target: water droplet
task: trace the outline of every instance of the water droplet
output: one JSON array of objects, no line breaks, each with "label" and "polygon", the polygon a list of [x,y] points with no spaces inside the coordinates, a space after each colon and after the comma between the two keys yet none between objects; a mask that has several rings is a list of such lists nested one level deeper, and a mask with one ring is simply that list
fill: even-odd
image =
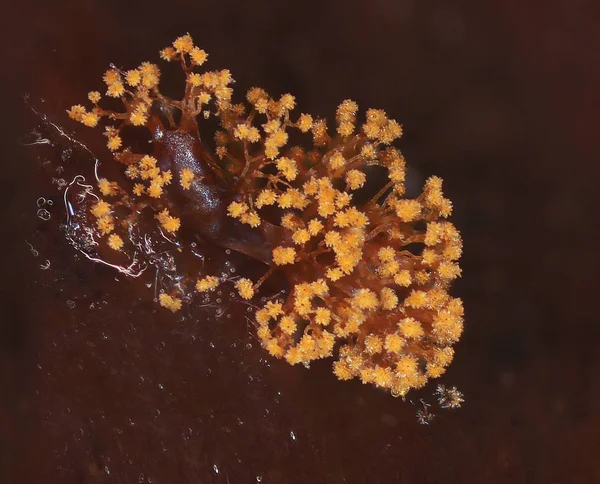
[{"label": "water droplet", "polygon": [[230,249],[226,249],[225,252],[228,256],[229,255],[231,254],[231,250]]},{"label": "water droplet", "polygon": [[296,440],[296,436],[294,432],[292,431],[290,431],[290,436],[293,441],[295,441]]},{"label": "water droplet", "polygon": [[36,204],[38,207],[39,208],[43,207],[46,203],[46,199],[43,197],[39,197],[36,202]]},{"label": "water droplet", "polygon": [[264,478],[260,475],[257,475],[256,478],[256,482],[261,483],[263,479]]},{"label": "water droplet", "polygon": [[217,474],[219,474],[219,469],[217,465],[215,464],[214,463],[213,468],[214,472]]},{"label": "water droplet", "polygon": [[142,473],[141,472],[138,478],[138,482],[141,483],[145,480],[144,474]]}]

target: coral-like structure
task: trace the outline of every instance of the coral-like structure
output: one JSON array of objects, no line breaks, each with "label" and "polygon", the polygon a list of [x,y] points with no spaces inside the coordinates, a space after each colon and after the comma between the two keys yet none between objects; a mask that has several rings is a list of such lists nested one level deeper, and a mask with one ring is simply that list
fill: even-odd
[{"label": "coral-like structure", "polygon": [[[452,203],[443,196],[441,178],[429,177],[419,198],[405,198],[405,159],[392,143],[403,135],[401,126],[379,109],[368,109],[360,121],[357,103],[345,99],[337,109],[335,130],[329,129],[325,120],[306,114],[292,115],[296,102],[290,93],[275,99],[259,88],[249,89],[245,103],[233,103],[232,77],[228,70],[198,72],[209,56],[185,34],[159,53],[164,61],[180,63],[187,80],[182,100],[171,99],[159,91],[161,70],[150,62],[125,72],[112,68],[105,73],[106,97],[122,101],[123,111],[107,109],[101,92],[90,92],[91,109],[76,104],[68,112],[71,118],[93,128],[106,120],[107,146],[125,174],[121,181],[98,180],[99,197],[88,210],[106,250],[117,252],[129,251],[127,233],[149,210],[158,228],[165,236],[187,230],[216,245],[242,252],[268,266],[261,280],[237,279],[235,286],[242,299],[252,299],[260,285],[275,272],[282,272],[290,285],[286,300],[270,301],[256,312],[257,334],[266,351],[295,365],[338,354],[332,370],[339,379],[359,378],[399,396],[443,374],[454,356],[453,347],[463,331],[463,302],[448,295],[448,286],[462,273],[457,263],[463,249],[459,232],[446,218],[451,214]],[[160,293],[159,304],[173,311],[180,310],[184,291],[212,291],[222,281],[209,274],[199,274],[191,286],[180,285],[170,294]],[[140,153],[125,145],[125,132],[132,127],[144,128],[150,133],[150,152]],[[214,144],[206,139],[206,132],[214,132]],[[303,136],[309,138],[306,149],[300,145]],[[218,128],[210,128],[212,119],[218,121]]]}]

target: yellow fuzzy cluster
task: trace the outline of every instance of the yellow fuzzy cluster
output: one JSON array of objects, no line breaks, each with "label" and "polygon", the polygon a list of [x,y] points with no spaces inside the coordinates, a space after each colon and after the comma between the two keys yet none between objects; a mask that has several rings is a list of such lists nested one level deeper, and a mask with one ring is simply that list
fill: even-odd
[{"label": "yellow fuzzy cluster", "polygon": [[[299,249],[281,246],[273,250],[274,265],[294,272],[294,265],[309,262],[321,267],[326,290],[314,293],[311,283],[297,283],[276,313],[271,315],[265,307],[257,313],[259,336],[264,347],[274,356],[284,358],[291,364],[304,363],[330,355],[332,340],[340,346],[339,359],[334,365],[334,373],[341,379],[355,378],[391,390],[394,395],[404,395],[407,391],[443,374],[453,355],[452,347],[462,332],[462,303],[447,294],[447,287],[461,272],[455,260],[460,256],[462,242],[456,229],[444,219],[451,214],[451,203],[443,196],[440,178],[434,177],[427,180],[422,195],[414,199],[403,198],[406,169],[403,156],[389,144],[402,135],[401,126],[380,110],[368,110],[361,134],[354,134],[358,107],[351,101],[344,101],[337,110],[338,138],[329,137],[325,123],[301,117],[295,125],[302,133],[313,129],[313,144],[322,151],[315,168],[307,169],[297,160],[310,159],[311,154],[296,148],[274,161],[279,175],[263,175],[270,182],[248,202],[258,210],[275,205],[285,210],[279,224],[288,231],[292,241]],[[370,182],[362,166],[377,164],[388,169],[388,190],[365,206],[354,205],[351,191],[362,188]],[[403,247],[420,243],[424,248],[421,255],[415,255]],[[278,130],[282,122],[268,124],[268,130]],[[416,230],[413,225],[424,221],[425,230]],[[339,178],[346,183],[345,191],[339,189]]]},{"label": "yellow fuzzy cluster", "polygon": [[88,127],[96,127],[100,119],[96,109],[88,112],[84,106],[80,105],[73,105],[67,112],[70,118],[80,122]]},{"label": "yellow fuzzy cluster", "polygon": [[111,234],[108,238],[108,244],[110,248],[117,251],[122,249],[124,243],[122,239],[119,235],[115,234]]},{"label": "yellow fuzzy cluster", "polygon": [[219,281],[216,277],[212,276],[207,276],[198,280],[195,286],[198,292],[205,292],[215,288],[219,285]]},{"label": "yellow fuzzy cluster", "polygon": [[165,186],[169,185],[172,180],[172,174],[170,170],[162,171],[157,165],[157,159],[149,155],[144,155],[136,162],[129,164],[125,173],[129,179],[134,181],[133,190],[133,194],[137,196],[147,195],[153,198],[159,198],[163,195]]},{"label": "yellow fuzzy cluster", "polygon": [[174,312],[180,310],[182,306],[182,300],[176,297],[174,297],[165,293],[161,293],[159,296],[159,302],[161,306]]},{"label": "yellow fuzzy cluster", "polygon": [[185,168],[181,171],[180,176],[180,184],[182,188],[186,190],[191,188],[192,181],[194,180],[194,175],[193,171],[189,168]]},{"label": "yellow fuzzy cluster", "polygon": [[242,298],[247,300],[251,299],[254,295],[254,289],[253,284],[251,280],[244,278],[240,278],[235,284],[236,289],[237,289],[239,294]]},{"label": "yellow fuzzy cluster", "polygon": [[[105,118],[115,124],[104,128],[108,148],[124,167],[131,189],[101,178],[97,186],[103,198],[89,209],[99,231],[113,250],[122,250],[124,242],[115,232],[115,209],[119,204],[131,206],[131,200],[151,206],[162,231],[175,233],[182,221],[170,213],[177,205],[165,203],[172,174],[159,168],[155,157],[134,153],[122,144],[121,129],[126,126],[146,126],[150,130],[155,104],[168,114],[178,110],[186,131],[203,133],[202,118],[218,117],[219,130],[214,134],[216,149],[208,158],[215,161],[217,173],[227,173],[236,191],[228,201],[227,215],[268,238],[278,233],[278,239],[269,239],[271,273],[280,270],[290,282],[289,293],[284,301],[266,303],[256,314],[258,337],[269,354],[295,364],[336,355],[333,371],[342,380],[353,378],[390,390],[396,396],[442,375],[454,356],[453,345],[463,332],[463,303],[448,294],[450,283],[462,274],[457,261],[463,249],[459,231],[448,220],[453,204],[444,196],[440,177],[430,177],[417,198],[405,198],[406,160],[392,144],[402,136],[402,126],[380,109],[369,109],[362,113],[354,100],[344,100],[335,111],[336,128],[330,131],[325,120],[306,114],[293,114],[297,100],[289,93],[275,98],[256,86],[246,93],[246,103],[234,103],[231,74],[228,70],[200,71],[208,56],[187,33],[159,53],[164,61],[181,63],[187,82],[183,101],[173,101],[159,93],[160,69],[149,62],[127,72],[112,68],[105,73],[106,96],[123,100],[124,112],[101,108],[102,94],[97,90],[87,94],[93,108],[75,105],[67,112],[71,118],[93,128]],[[234,283],[241,298],[251,300],[262,282],[241,278]],[[191,169],[183,169],[178,175],[178,187],[188,191],[196,179]],[[207,276],[195,282],[197,292],[213,290],[220,282],[215,277]],[[181,299],[162,293],[159,304],[174,311],[181,307]],[[305,146],[289,146],[291,137],[306,140]],[[367,168],[376,165],[379,171]]]},{"label": "yellow fuzzy cluster", "polygon": [[164,209],[164,210],[156,215],[156,217],[160,224],[163,229],[167,232],[176,232],[180,227],[180,219],[176,217],[170,216],[168,209]]},{"label": "yellow fuzzy cluster", "polygon": [[292,264],[295,262],[296,250],[292,247],[276,247],[272,253],[273,260],[276,265],[285,265]]},{"label": "yellow fuzzy cluster", "polygon": [[114,217],[112,214],[112,206],[107,202],[101,199],[98,202],[91,206],[90,212],[95,219],[97,228],[101,235],[107,235],[114,231],[115,226],[114,221]]},{"label": "yellow fuzzy cluster", "polygon": [[261,222],[259,215],[254,211],[250,210],[249,206],[245,203],[241,202],[231,202],[228,208],[228,214],[232,217],[238,219],[243,223],[255,228],[259,226]]}]

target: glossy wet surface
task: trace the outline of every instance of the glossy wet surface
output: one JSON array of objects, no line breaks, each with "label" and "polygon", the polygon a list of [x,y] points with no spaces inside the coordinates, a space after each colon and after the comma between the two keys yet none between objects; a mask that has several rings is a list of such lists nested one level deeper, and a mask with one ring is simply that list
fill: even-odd
[{"label": "glossy wet surface", "polygon": [[[3,266],[0,359],[0,473],[3,482],[60,483],[290,482],[407,483],[492,482],[591,483],[600,481],[600,470],[595,462],[599,450],[598,318],[595,306],[598,267],[597,181],[600,170],[595,152],[599,45],[592,2],[544,3],[544,9],[493,2],[434,3],[400,2],[305,4],[293,8],[271,2],[233,3],[206,2],[191,8],[180,3],[123,7],[116,2],[80,3],[75,7],[23,2],[15,20],[4,28],[5,64],[2,151]],[[325,360],[308,370],[273,361],[261,350],[246,320],[247,306],[233,301],[227,287],[191,312],[174,316],[152,302],[152,277],[132,283],[110,270],[79,257],[57,228],[63,216],[60,195],[41,167],[45,151],[23,145],[37,122],[21,99],[25,93],[57,123],[76,133],[99,156],[106,156],[101,137],[67,122],[63,110],[99,86],[101,75],[110,61],[125,67],[156,58],[156,51],[187,30],[211,54],[209,68],[230,67],[240,91],[257,84],[277,93],[295,93],[301,110],[331,117],[339,100],[354,97],[361,107],[381,107],[404,124],[406,134],[401,146],[416,177],[440,174],[455,205],[454,221],[465,237],[464,275],[454,291],[466,301],[466,329],[449,372],[439,381],[460,387],[468,401],[457,413],[439,410],[432,395],[435,383],[415,397],[415,406],[356,382],[337,382]],[[256,270],[240,257],[209,249],[204,253],[219,270]],[[436,416],[428,427],[416,421],[422,395]]]}]

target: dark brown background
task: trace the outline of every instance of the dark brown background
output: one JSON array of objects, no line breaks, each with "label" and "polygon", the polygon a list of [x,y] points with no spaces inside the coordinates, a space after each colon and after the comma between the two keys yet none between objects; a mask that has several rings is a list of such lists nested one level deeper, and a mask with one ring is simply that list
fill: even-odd
[{"label": "dark brown background", "polygon": [[[430,1],[403,0],[271,2],[180,1],[164,2],[34,2],[28,0],[15,3],[11,14],[3,13],[1,170],[2,250],[2,319],[0,333],[0,480],[7,483],[261,482],[341,483],[600,483],[600,448],[598,322],[598,164],[597,147],[600,71],[599,13],[594,0],[550,0]],[[465,239],[464,276],[455,289],[465,301],[468,322],[453,365],[441,381],[460,387],[468,400],[460,412],[439,412],[430,426],[417,425],[414,406],[356,382],[340,383],[330,374],[329,363],[316,364],[310,371],[268,360],[248,330],[239,307],[228,308],[232,317],[216,317],[213,308],[179,318],[156,310],[148,293],[75,256],[55,228],[62,215],[56,203],[49,223],[36,219],[37,197],[59,198],[36,164],[38,152],[19,143],[36,124],[21,98],[26,92],[56,122],[65,123],[64,109],[100,87],[100,76],[110,62],[126,68],[156,57],[156,51],[187,30],[210,55],[210,68],[231,68],[240,90],[259,84],[276,94],[295,93],[301,110],[331,117],[339,100],[351,97],[365,107],[381,107],[406,126],[401,147],[418,175],[441,174]],[[24,240],[34,243],[40,254],[34,258]],[[49,271],[38,268],[47,258],[52,262]],[[431,403],[432,384],[424,394]]]}]

